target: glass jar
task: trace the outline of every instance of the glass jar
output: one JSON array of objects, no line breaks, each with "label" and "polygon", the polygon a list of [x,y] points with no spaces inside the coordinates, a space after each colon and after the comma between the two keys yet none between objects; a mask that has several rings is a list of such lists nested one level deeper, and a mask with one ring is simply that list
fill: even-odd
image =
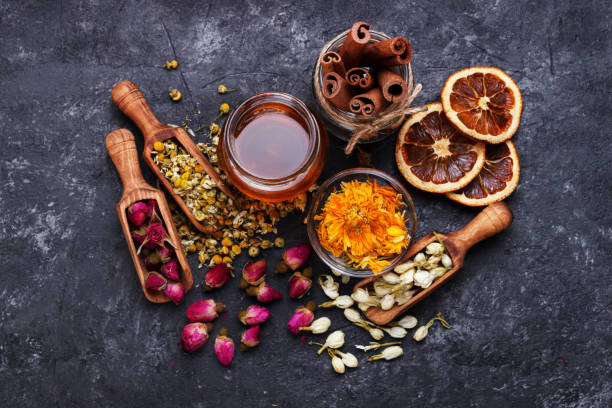
[{"label": "glass jar", "polygon": [[[332,40],[324,46],[319,55],[313,71],[313,92],[316,103],[316,108],[317,112],[331,133],[343,140],[348,141],[355,131],[357,127],[370,123],[380,117],[380,113],[387,113],[398,107],[397,103],[389,105],[385,110],[375,115],[369,117],[365,117],[337,108],[322,96],[323,76],[322,69],[319,62],[321,55],[329,51],[338,52],[342,46],[349,32],[348,30]],[[391,121],[373,136],[369,138],[360,140],[359,143],[371,143],[379,141],[392,134],[403,122],[405,116],[401,116]],[[409,71],[408,64],[390,67],[402,77],[405,83],[409,83]],[[381,32],[370,30],[371,39],[370,44],[392,38]],[[332,111],[343,118],[342,122],[336,120],[327,112]]]},{"label": "glass jar", "polygon": [[[250,197],[264,201],[282,201],[291,199],[308,190],[321,174],[326,159],[328,146],[328,135],[318,118],[302,101],[286,93],[270,92],[257,94],[243,102],[230,113],[222,129],[219,144],[219,161],[230,182],[242,192]],[[278,163],[270,163],[270,158],[266,156],[271,150],[278,158]],[[288,161],[288,157],[297,159]],[[292,143],[293,139],[300,143]]]}]

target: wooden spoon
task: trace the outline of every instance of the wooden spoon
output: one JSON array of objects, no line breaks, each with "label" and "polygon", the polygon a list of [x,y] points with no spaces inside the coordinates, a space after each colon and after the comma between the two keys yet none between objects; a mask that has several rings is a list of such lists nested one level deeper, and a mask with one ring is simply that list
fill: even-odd
[{"label": "wooden spoon", "polygon": [[183,128],[164,125],[154,116],[138,86],[129,81],[122,81],[115,85],[111,92],[113,103],[136,124],[144,135],[145,143],[142,155],[144,160],[161,182],[164,187],[171,195],[194,226],[199,230],[206,233],[210,233],[216,231],[213,226],[201,224],[195,217],[182,198],[175,193],[173,187],[152,159],[153,143],[174,138],[202,167],[220,189],[237,204],[235,195],[221,179],[208,160],[204,156],[191,138]]},{"label": "wooden spoon", "polygon": [[[420,291],[406,303],[400,306],[396,305],[388,310],[383,310],[379,307],[371,307],[364,312],[365,316],[371,321],[377,324],[382,325],[389,323],[398,316],[431,294],[457,273],[464,263],[465,255],[473,245],[504,230],[509,227],[513,219],[512,212],[504,202],[496,202],[483,209],[479,214],[460,230],[450,233],[437,233],[444,244],[453,262],[452,269],[446,272],[442,277],[435,279],[431,286]],[[421,251],[429,244],[438,239],[432,232],[414,244],[406,255],[404,260],[408,260]],[[382,275],[378,275],[361,280],[355,285],[354,290],[370,285]]]},{"label": "wooden spoon", "polygon": [[156,303],[168,302],[169,298],[164,293],[147,289],[145,283],[148,272],[138,254],[132,237],[129,223],[126,212],[129,206],[138,201],[153,199],[157,202],[159,215],[162,219],[170,240],[175,248],[175,253],[181,268],[181,282],[184,287],[185,293],[189,291],[193,285],[193,279],[186,256],[182,248],[178,233],[170,212],[164,193],[152,187],[143,179],[140,168],[133,134],[128,129],[118,129],[108,134],[106,138],[106,147],[112,160],[116,167],[121,178],[125,190],[116,208],[117,212],[144,294],[149,301]]}]

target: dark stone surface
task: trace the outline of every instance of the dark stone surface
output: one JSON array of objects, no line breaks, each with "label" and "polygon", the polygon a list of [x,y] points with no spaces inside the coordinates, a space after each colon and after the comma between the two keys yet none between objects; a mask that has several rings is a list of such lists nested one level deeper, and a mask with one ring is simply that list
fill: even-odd
[{"label": "dark stone surface", "polygon": [[[609,1],[465,1],[434,2],[309,2],[299,8],[274,1],[228,2],[170,1],[161,3],[121,1],[0,2],[0,134],[0,215],[2,275],[0,290],[0,400],[3,406],[112,407],[127,406],[312,406],[605,407],[612,403],[610,346],[612,218],[609,208],[612,173],[610,169],[612,15]],[[134,131],[140,147],[143,140],[131,122],[112,105],[108,92],[115,83],[126,78],[139,84],[160,120],[177,123],[199,107],[203,123],[211,119],[222,101],[234,105],[256,91],[277,90],[292,93],[312,105],[310,75],[316,53],[327,40],[359,19],[382,31],[407,37],[414,43],[414,74],[424,87],[417,103],[437,102],[442,84],[450,73],[471,65],[497,65],[514,77],[524,96],[523,123],[514,139],[521,159],[521,183],[508,202],[516,217],[510,229],[472,249],[463,271],[439,292],[412,310],[422,323],[440,310],[454,327],[449,331],[435,326],[423,344],[404,339],[405,357],[392,362],[368,363],[359,352],[360,367],[341,376],[333,374],[327,356],[317,357],[315,349],[287,332],[285,323],[298,302],[285,299],[270,306],[274,317],[264,326],[262,345],[247,353],[239,353],[230,369],[221,368],[213,355],[211,342],[195,354],[182,353],[177,344],[187,305],[203,296],[195,287],[181,306],[149,304],[142,295],[113,209],[123,190],[103,143],[107,132],[124,126]],[[409,187],[419,212],[419,237],[432,230],[451,231],[465,224],[477,211]],[[233,315],[250,303],[233,281],[212,295],[228,304],[228,314],[214,329],[226,326],[236,340],[241,327]],[[390,139],[368,147],[376,167],[399,176],[392,157],[394,142]],[[341,141],[331,138],[331,154],[323,178],[356,164],[354,157],[343,157]],[[333,327],[346,329],[348,350],[369,340],[365,331],[347,325],[340,312],[331,311]],[[291,245],[307,238],[299,216],[281,223],[281,233]],[[180,70],[168,73],[159,66],[176,52]],[[170,103],[166,91],[175,86],[186,94],[179,104]],[[221,97],[214,91],[220,82],[241,91]],[[287,277],[270,277],[271,285],[285,289]],[[193,255],[190,259],[197,282],[204,277]],[[323,296],[317,288],[308,298],[322,302]],[[320,261],[311,260],[316,272],[325,271]],[[281,254],[277,250],[268,257],[272,265]]]}]

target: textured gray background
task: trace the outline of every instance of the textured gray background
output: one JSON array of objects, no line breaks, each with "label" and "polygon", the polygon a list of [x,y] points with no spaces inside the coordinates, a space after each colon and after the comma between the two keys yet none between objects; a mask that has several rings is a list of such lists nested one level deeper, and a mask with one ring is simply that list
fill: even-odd
[{"label": "textured gray background", "polygon": [[[612,173],[610,169],[612,58],[611,7],[609,1],[460,1],[443,2],[347,2],[313,1],[299,7],[275,1],[232,2],[170,1],[161,3],[122,1],[0,2],[0,217],[2,274],[0,288],[0,400],[3,406],[109,407],[130,406],[314,406],[607,407],[612,401],[610,346],[612,217],[609,210]],[[264,325],[262,345],[247,353],[238,353],[230,370],[219,366],[212,351],[212,341],[191,356],[179,350],[178,341],[187,305],[203,296],[196,287],[181,306],[152,305],[142,295],[113,209],[123,190],[103,143],[106,133],[121,126],[134,130],[140,147],[143,139],[132,124],[110,103],[109,91],[116,82],[127,78],[139,84],[160,120],[177,123],[199,106],[202,124],[210,120],[223,100],[234,105],[257,91],[278,90],[292,93],[312,105],[310,75],[316,53],[326,41],[358,20],[366,20],[377,30],[408,37],[414,45],[414,75],[425,87],[417,103],[437,102],[442,84],[450,73],[471,65],[497,65],[514,77],[524,96],[523,123],[514,139],[521,159],[521,185],[507,201],[516,216],[512,228],[473,249],[460,273],[447,286],[412,310],[422,321],[441,311],[453,326],[452,331],[436,326],[421,345],[405,339],[405,357],[392,362],[368,363],[360,353],[360,367],[341,376],[334,374],[327,359],[286,331],[285,323],[298,302],[285,299],[270,306],[274,317]],[[418,210],[420,236],[434,229],[448,231],[459,228],[477,212],[409,186]],[[213,295],[228,304],[228,314],[214,329],[225,325],[236,339],[240,327],[233,315],[249,303],[234,280]],[[377,167],[396,175],[392,139],[369,147]],[[343,158],[342,143],[332,137],[329,160],[323,178],[356,164],[354,157]],[[282,223],[282,234],[290,245],[306,240],[299,216]],[[339,312],[330,312],[334,327],[346,327],[348,345],[368,342],[367,333],[346,325]],[[170,73],[158,67],[175,52],[181,68]],[[186,97],[175,105],[166,96],[170,87],[179,87]],[[214,92],[220,81],[241,91],[221,97]],[[271,285],[285,289],[287,277],[270,277]],[[189,257],[199,284],[204,274]],[[268,255],[272,265],[280,255],[279,250]],[[308,299],[323,300],[318,288]],[[324,271],[321,264],[312,260],[316,272]]]}]

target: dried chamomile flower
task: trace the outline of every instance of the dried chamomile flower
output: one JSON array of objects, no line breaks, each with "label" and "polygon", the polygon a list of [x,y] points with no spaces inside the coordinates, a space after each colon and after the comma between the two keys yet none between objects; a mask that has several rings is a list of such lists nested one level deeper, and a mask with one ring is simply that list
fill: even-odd
[{"label": "dried chamomile flower", "polygon": [[325,342],[317,352],[319,355],[328,348],[336,349],[340,348],[344,345],[344,341],[345,335],[341,330],[337,330],[329,334]]},{"label": "dried chamomile flower", "polygon": [[404,338],[408,334],[407,330],[402,327],[398,326],[393,326],[395,327],[388,327],[390,328],[382,327],[381,329],[392,337],[395,338]]},{"label": "dried chamomile flower", "polygon": [[326,317],[322,317],[315,320],[307,327],[300,327],[299,330],[302,331],[309,331],[315,334],[321,334],[327,331],[331,324],[331,320]]},{"label": "dried chamomile flower", "polygon": [[229,104],[225,103],[224,103],[220,105],[219,109],[220,113],[225,114],[229,113],[230,108]]},{"label": "dried chamomile flower", "polygon": [[164,69],[171,70],[176,69],[178,66],[178,62],[175,58],[174,60],[170,61],[167,60],[163,66]]},{"label": "dried chamomile flower", "polygon": [[327,296],[331,299],[336,299],[339,295],[339,283],[335,282],[332,276],[327,274],[323,274],[318,277],[318,282],[321,288],[325,294]]},{"label": "dried chamomile flower", "polygon": [[180,101],[182,97],[182,93],[177,89],[171,89],[169,92],[169,96],[172,101],[176,102]]},{"label": "dried chamomile flower", "polygon": [[217,89],[217,92],[220,94],[224,94],[230,92],[236,91],[236,89],[228,89],[226,85],[222,84],[220,84]]},{"label": "dried chamomile flower", "polygon": [[418,323],[417,318],[411,315],[406,315],[403,317],[398,321],[393,324],[395,324],[406,329],[410,329],[415,327]]},{"label": "dried chamomile flower", "polygon": [[391,346],[386,348],[379,354],[374,355],[369,358],[368,357],[368,361],[375,361],[380,359],[391,360],[403,355],[403,349],[399,346]]},{"label": "dried chamomile flower", "polygon": [[365,352],[372,350],[375,350],[381,347],[389,346],[394,345],[398,345],[402,343],[400,342],[392,342],[382,343],[374,342],[370,342],[368,346],[360,345],[355,345],[355,347]]},{"label": "dried chamomile flower", "polygon": [[353,299],[349,296],[345,295],[341,295],[343,296],[339,296],[331,301],[325,302],[319,305],[318,307],[327,308],[333,307],[337,307],[343,309],[345,309],[352,306],[354,303]]}]

